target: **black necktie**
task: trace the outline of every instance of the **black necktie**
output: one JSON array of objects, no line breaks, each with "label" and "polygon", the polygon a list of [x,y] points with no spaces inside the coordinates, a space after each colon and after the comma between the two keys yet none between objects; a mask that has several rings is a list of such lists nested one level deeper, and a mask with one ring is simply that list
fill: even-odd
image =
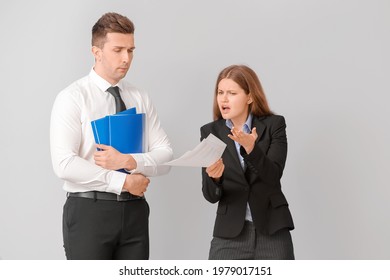
[{"label": "black necktie", "polygon": [[119,91],[119,89],[116,85],[115,87],[111,87],[106,90],[113,95],[115,99],[116,111],[116,113],[126,110],[126,107],[121,97]]}]

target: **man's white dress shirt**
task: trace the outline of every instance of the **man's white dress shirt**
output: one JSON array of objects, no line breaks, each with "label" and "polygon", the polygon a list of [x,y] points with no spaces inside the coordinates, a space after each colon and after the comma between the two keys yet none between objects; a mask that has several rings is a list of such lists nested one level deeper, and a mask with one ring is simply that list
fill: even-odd
[{"label": "man's white dress shirt", "polygon": [[[59,93],[54,103],[51,116],[50,133],[50,141],[52,162],[54,170],[57,176],[65,181],[63,187],[66,192],[79,192],[94,191],[109,192],[120,194],[126,177],[125,173],[105,169],[95,164],[93,156],[96,149],[91,123],[92,121],[115,113],[115,99],[107,90],[112,85],[102,78],[92,69],[89,75],[75,82]],[[140,90],[122,79],[117,85],[120,90],[120,94],[127,108],[136,107],[137,113],[145,113],[145,152],[138,154],[132,154],[138,166],[131,173],[140,173],[146,176],[153,176],[166,174],[171,167],[160,164],[171,160],[173,154],[168,137],[162,128],[155,109],[148,94]]]}]

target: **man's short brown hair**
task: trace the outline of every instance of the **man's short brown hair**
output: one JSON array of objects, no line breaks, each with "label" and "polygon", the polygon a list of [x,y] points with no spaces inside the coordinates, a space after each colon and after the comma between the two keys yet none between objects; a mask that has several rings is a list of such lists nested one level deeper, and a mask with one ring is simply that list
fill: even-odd
[{"label": "man's short brown hair", "polygon": [[116,13],[110,12],[112,13],[107,13],[101,16],[101,17],[95,24],[92,29],[92,46],[96,46],[102,49],[106,40],[106,33],[117,33],[130,34],[134,34],[134,29],[135,31],[134,25],[131,20],[126,17]]}]

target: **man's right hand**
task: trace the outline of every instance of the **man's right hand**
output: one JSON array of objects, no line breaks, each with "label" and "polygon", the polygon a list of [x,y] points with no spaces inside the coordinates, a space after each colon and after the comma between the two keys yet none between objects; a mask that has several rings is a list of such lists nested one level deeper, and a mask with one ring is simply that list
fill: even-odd
[{"label": "man's right hand", "polygon": [[148,178],[141,174],[127,174],[126,179],[124,184],[123,189],[134,195],[139,196],[143,196],[144,192],[146,192],[146,190],[150,182]]}]

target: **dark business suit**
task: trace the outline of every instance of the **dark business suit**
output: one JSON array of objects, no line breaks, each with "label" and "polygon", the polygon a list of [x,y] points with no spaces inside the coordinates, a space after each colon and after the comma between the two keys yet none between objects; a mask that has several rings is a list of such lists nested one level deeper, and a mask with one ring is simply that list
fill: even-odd
[{"label": "dark business suit", "polygon": [[275,115],[259,117],[253,116],[252,127],[256,127],[258,136],[253,151],[248,155],[242,147],[240,151],[247,166],[245,171],[242,169],[234,142],[227,135],[231,133],[223,118],[205,125],[201,128],[201,140],[211,133],[226,143],[227,147],[222,156],[225,167],[220,183],[216,183],[209,177],[204,168],[202,170],[203,195],[211,203],[219,202],[218,206],[213,235],[220,238],[236,238],[244,228],[247,202],[250,207],[254,226],[257,231],[266,236],[272,235],[282,229],[289,230],[294,229],[292,217],[288,207],[288,203],[281,189],[280,180],[282,176],[287,154],[286,126],[284,117]]}]

